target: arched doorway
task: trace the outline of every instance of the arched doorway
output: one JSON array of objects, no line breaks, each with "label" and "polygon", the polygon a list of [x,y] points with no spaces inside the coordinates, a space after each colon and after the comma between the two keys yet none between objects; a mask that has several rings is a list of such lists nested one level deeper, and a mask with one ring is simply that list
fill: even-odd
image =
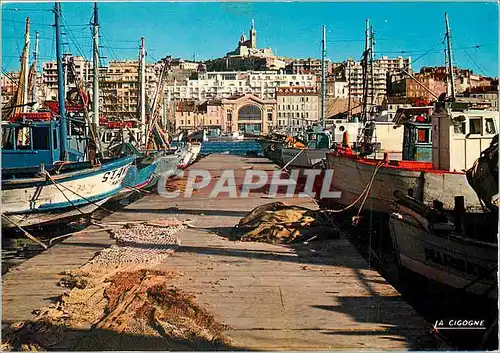
[{"label": "arched doorway", "polygon": [[262,130],[262,112],[261,108],[255,105],[248,104],[240,108],[238,112],[238,130],[245,133],[249,133],[260,134]]}]

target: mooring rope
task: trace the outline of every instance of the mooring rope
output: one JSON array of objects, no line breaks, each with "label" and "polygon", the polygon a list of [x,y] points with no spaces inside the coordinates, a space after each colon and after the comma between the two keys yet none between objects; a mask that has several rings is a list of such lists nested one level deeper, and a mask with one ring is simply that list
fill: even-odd
[{"label": "mooring rope", "polygon": [[[46,176],[48,180],[50,180],[63,195],[71,204],[74,207],[81,213],[84,215],[86,214],[77,207],[65,194],[59,187],[55,180],[53,180],[49,173],[45,171],[41,174]],[[79,194],[65,186],[61,184],[58,184],[62,187],[68,191],[72,192],[72,193],[88,202],[105,211],[109,213],[113,213],[111,211],[105,208],[93,201]]]},{"label": "mooring rope", "polygon": [[385,161],[380,161],[376,165],[369,181],[363,190],[360,194],[352,203],[345,207],[341,209],[337,210],[326,210],[330,213],[341,213],[353,207],[361,200],[362,201],[357,214],[353,219],[353,223],[356,225],[359,221],[359,216],[369,195],[373,182],[378,171],[385,163]]},{"label": "mooring rope", "polygon": [[44,243],[28,232],[22,227],[17,223],[4,214],[2,212],[2,217],[19,229],[23,232],[24,235],[31,240],[41,246],[45,249],[46,249],[50,248]]},{"label": "mooring rope", "polygon": [[306,150],[305,147],[304,149],[300,149],[302,150],[296,154],[281,170],[281,171],[285,170],[288,166],[289,165],[303,152]]}]

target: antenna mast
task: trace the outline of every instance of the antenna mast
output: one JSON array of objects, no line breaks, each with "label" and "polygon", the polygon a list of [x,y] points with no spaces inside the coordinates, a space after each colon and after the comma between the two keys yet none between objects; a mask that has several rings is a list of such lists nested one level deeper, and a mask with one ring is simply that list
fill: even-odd
[{"label": "antenna mast", "polygon": [[99,69],[99,55],[98,48],[99,34],[98,15],[98,11],[97,2],[95,2],[94,5],[93,33],[93,107],[92,126],[95,136],[99,136],[97,132],[99,123],[99,83],[98,79]]},{"label": "antenna mast", "polygon": [[65,91],[63,67],[63,58],[61,40],[60,13],[61,12],[60,3],[56,2],[54,6],[56,34],[56,50],[57,62],[58,84],[58,100],[60,120],[60,131],[61,153],[61,160],[65,161],[68,158],[67,153],[67,127],[65,105]]},{"label": "antenna mast", "polygon": [[141,139],[142,144],[146,144],[146,121],[145,98],[145,45],[145,41],[144,37],[141,37],[140,61],[140,108],[141,130]]},{"label": "antenna mast", "polygon": [[446,33],[447,42],[448,64],[449,70],[451,89],[450,96],[451,100],[455,101],[455,89],[454,76],[453,65],[452,52],[451,39],[451,35],[449,25],[448,17],[447,13],[445,13]]},{"label": "antenna mast", "polygon": [[322,59],[321,63],[322,67],[322,71],[321,94],[321,124],[324,129],[326,125],[326,101],[325,103],[326,95],[326,27],[324,24],[322,27]]},{"label": "antenna mast", "polygon": [[35,41],[35,45],[33,57],[33,66],[35,70],[34,82],[32,94],[32,101],[36,103],[36,83],[38,74],[37,73],[37,62],[38,58],[39,42],[39,31],[36,31]]},{"label": "antenna mast", "polygon": [[28,110],[28,106],[26,104],[28,100],[28,85],[29,69],[28,65],[29,55],[30,37],[29,33],[30,29],[30,19],[26,17],[26,23],[25,38],[24,36],[25,42],[25,52],[23,52],[23,55],[22,60],[24,61],[23,64],[26,69],[24,72],[24,84],[22,90],[23,88],[23,105],[24,103],[23,111],[25,114]]}]

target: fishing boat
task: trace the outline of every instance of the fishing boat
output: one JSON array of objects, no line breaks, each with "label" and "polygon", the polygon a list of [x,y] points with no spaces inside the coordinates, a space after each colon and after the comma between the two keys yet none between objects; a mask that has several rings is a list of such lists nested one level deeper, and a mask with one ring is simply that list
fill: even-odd
[{"label": "fishing boat", "polygon": [[[107,159],[89,158],[82,162],[82,153],[69,148],[68,125],[65,108],[60,19],[60,3],[55,3],[56,45],[58,77],[59,116],[54,116],[49,112],[32,112],[14,113],[7,122],[2,122],[2,227],[21,227],[44,223],[76,215],[83,215],[91,212],[121,189],[121,184],[135,156]],[[18,87],[26,87],[22,79]],[[23,58],[27,61],[27,54],[23,52]],[[88,148],[86,156],[91,154]]]},{"label": "fishing boat", "polygon": [[131,194],[151,185],[154,180],[154,173],[160,160],[162,155],[158,153],[145,154],[136,149],[130,142],[117,145],[114,149],[110,148],[110,153],[115,156],[134,156],[136,157],[134,161],[131,165],[125,177],[122,182],[122,189],[111,199],[115,200],[129,196]]},{"label": "fishing boat", "polygon": [[287,141],[284,142],[284,145],[281,149],[281,156],[282,162],[285,166],[293,168],[318,168],[322,167],[326,159],[326,154],[331,151],[333,141],[331,133],[327,130],[319,129],[306,132],[306,145],[287,147]]},{"label": "fishing boat", "polygon": [[[342,209],[355,208],[377,214],[388,215],[391,211],[391,205],[394,200],[394,191],[404,190],[425,205],[429,205],[438,198],[443,204],[445,209],[453,209],[455,196],[462,195],[468,200],[468,210],[481,210],[482,206],[468,182],[465,171],[472,166],[477,156],[487,147],[498,132],[498,111],[472,109],[468,104],[455,102],[455,93],[452,85],[447,95],[443,94],[434,106],[399,108],[393,121],[395,129],[403,127],[402,161],[390,159],[387,153],[383,159],[367,158],[375,151],[371,143],[371,133],[362,136],[361,147],[357,153],[348,148],[339,148],[327,155],[327,166],[334,170],[331,188],[341,192],[341,197],[330,201]],[[448,59],[450,82],[453,82],[451,55]],[[447,25],[447,39],[449,34]]]},{"label": "fishing boat", "polygon": [[287,134],[283,133],[274,133],[267,136],[259,138],[255,140],[260,144],[262,152],[265,158],[267,158],[272,161],[279,165],[282,165],[282,153],[281,151],[283,143],[287,137]]},{"label": "fishing boat", "polygon": [[398,190],[395,195],[397,199],[390,217],[390,231],[400,268],[409,270],[448,286],[460,289],[470,293],[497,299],[498,245],[497,233],[498,229],[498,137],[467,173],[472,186],[485,205],[484,211],[465,211],[469,200],[461,196],[455,196],[455,205],[453,209],[444,209],[442,202],[434,201],[432,208]]},{"label": "fishing boat", "polygon": [[[3,124],[2,169],[2,226],[8,228],[16,226],[27,226],[52,222],[64,218],[90,213],[121,189],[123,180],[136,156],[102,160],[101,164],[94,164],[90,161],[76,162],[62,158],[66,154],[64,144],[68,143],[61,126],[65,121],[59,117],[47,119],[47,113],[27,113],[18,115],[23,119]],[[26,129],[31,139],[28,143],[20,143],[20,131]]]},{"label": "fishing boat", "polygon": [[189,143],[188,141],[187,146],[187,151],[182,160],[177,166],[177,168],[182,169],[186,168],[190,165],[194,163],[197,159],[200,153],[201,149],[201,144],[196,142]]},{"label": "fishing boat", "polygon": [[[407,190],[417,199],[425,204],[429,204],[436,199],[441,200],[446,208],[453,208],[455,195],[462,195],[470,201],[468,207],[472,209],[481,209],[481,205],[474,190],[469,186],[464,170],[471,167],[474,162],[471,158],[472,153],[480,154],[478,149],[490,143],[498,130],[498,112],[469,110],[432,112],[433,107],[420,107],[416,108],[402,108],[396,113],[395,126],[404,125],[403,160],[377,159],[363,157],[349,149],[340,148],[327,154],[327,166],[334,170],[331,189],[341,191],[341,197],[333,202],[343,207],[355,204],[364,192],[368,192],[364,207],[368,210],[379,213],[389,214],[396,190]],[[421,123],[416,121],[418,117],[423,118]]]}]

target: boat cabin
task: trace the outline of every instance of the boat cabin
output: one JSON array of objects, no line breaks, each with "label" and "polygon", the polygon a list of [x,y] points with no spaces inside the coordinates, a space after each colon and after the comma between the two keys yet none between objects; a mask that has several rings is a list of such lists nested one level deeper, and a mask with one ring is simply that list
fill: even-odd
[{"label": "boat cabin", "polygon": [[401,126],[404,126],[403,139],[402,159],[409,161],[432,162],[432,155],[433,151],[432,140],[432,131],[431,116],[434,108],[430,106],[424,107],[415,107],[399,108],[396,113],[393,121],[395,129]]},{"label": "boat cabin", "polygon": [[487,110],[456,110],[449,108],[436,113],[432,117],[433,168],[437,169],[453,171],[462,171],[471,168],[481,152],[488,148],[494,136],[498,134],[498,128],[499,112]]},{"label": "boat cabin", "polygon": [[309,131],[311,132],[307,132],[307,146],[308,148],[317,149],[326,149],[331,148],[333,142],[332,140],[332,136],[329,131]]},{"label": "boat cabin", "polygon": [[[2,169],[13,168],[19,168],[38,167],[42,164],[48,166],[62,160],[61,153],[60,121],[51,117],[51,113],[23,113],[16,115],[14,119],[7,123],[2,123]],[[70,150],[67,158],[71,161],[79,161],[83,157],[83,153],[75,150]]]}]

